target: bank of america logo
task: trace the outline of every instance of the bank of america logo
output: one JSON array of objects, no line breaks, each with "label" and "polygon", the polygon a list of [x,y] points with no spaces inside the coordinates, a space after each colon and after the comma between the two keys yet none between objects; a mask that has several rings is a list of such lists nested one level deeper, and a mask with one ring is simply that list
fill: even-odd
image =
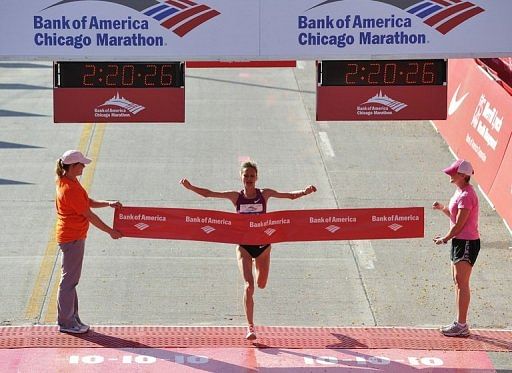
[{"label": "bank of america logo", "polygon": [[402,228],[403,226],[396,223],[393,224],[388,226],[391,230],[395,231],[395,232]]},{"label": "bank of america logo", "polygon": [[[442,34],[446,34],[464,22],[485,11],[484,9],[468,1],[460,0],[373,0],[383,3],[391,5],[401,9],[419,18],[427,25],[434,28]],[[311,9],[327,4],[345,0],[327,0],[310,8]]]},{"label": "bank of america logo", "polygon": [[216,228],[214,228],[210,226],[205,226],[201,228],[206,234],[210,234],[211,233],[216,230],[214,229]]},{"label": "bank of america logo", "polygon": [[398,112],[403,109],[409,106],[401,102],[394,100],[386,95],[381,92],[383,91],[379,91],[379,93],[361,105],[370,104],[380,104],[388,107],[392,110],[396,112]]},{"label": "bank of america logo", "polygon": [[148,228],[149,226],[150,225],[141,222],[141,223],[136,224],[134,225],[138,230],[142,231]]},{"label": "bank of america logo", "polygon": [[[197,3],[189,0],[167,0],[163,1],[159,0],[96,0],[125,6],[154,19],[163,27],[170,30],[180,37],[182,37],[197,27],[211,19],[221,14],[218,10],[213,9],[206,5]],[[44,9],[63,4],[88,0],[62,0]]]},{"label": "bank of america logo", "polygon": [[145,107],[141,105],[132,102],[119,95],[118,91],[115,96],[108,100],[104,103],[99,106],[99,107],[104,106],[116,106],[124,109],[128,111],[133,114],[136,114],[141,111],[145,109]]},{"label": "bank of america logo", "polygon": [[268,235],[269,236],[270,236],[276,232],[276,230],[272,228],[269,228],[265,230],[264,233]]},{"label": "bank of america logo", "polygon": [[334,233],[340,229],[341,228],[335,225],[331,225],[325,228],[325,229],[331,233]]}]

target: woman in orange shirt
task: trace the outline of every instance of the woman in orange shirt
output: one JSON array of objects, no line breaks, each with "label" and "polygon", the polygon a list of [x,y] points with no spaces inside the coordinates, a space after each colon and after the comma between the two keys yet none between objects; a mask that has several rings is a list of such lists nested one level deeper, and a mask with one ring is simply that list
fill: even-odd
[{"label": "woman in orange shirt", "polygon": [[121,233],[109,227],[95,214],[90,209],[109,206],[114,208],[123,206],[119,201],[92,200],[78,181],[78,176],[82,175],[83,169],[92,161],[76,150],[69,150],[64,153],[57,162],[56,169],[56,207],[57,213],[56,240],[62,253],[62,271],[58,294],[58,319],[59,331],[78,334],[85,333],[89,330],[89,326],[83,323],[78,314],[78,299],[76,290],[81,274],[85,245],[85,241],[90,223],[110,235],[114,240],[122,237]]}]

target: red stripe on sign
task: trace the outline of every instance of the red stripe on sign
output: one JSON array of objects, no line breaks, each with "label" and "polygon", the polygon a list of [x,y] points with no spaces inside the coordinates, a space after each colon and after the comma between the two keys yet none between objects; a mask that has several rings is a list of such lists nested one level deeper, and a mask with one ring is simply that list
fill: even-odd
[{"label": "red stripe on sign", "polygon": [[446,34],[447,33],[460,24],[464,22],[468,19],[473,17],[478,14],[485,11],[481,8],[480,7],[476,7],[476,8],[471,9],[451,19],[445,23],[436,28],[439,31],[444,34]]},{"label": "red stripe on sign", "polygon": [[188,6],[183,4],[180,2],[172,0],[167,0],[166,3],[167,3],[181,9],[184,9],[188,7]]},{"label": "red stripe on sign", "polygon": [[429,18],[424,21],[427,25],[432,26],[453,15],[464,10],[473,6],[472,4],[468,3],[461,3],[463,4],[456,5],[442,11],[436,14]]},{"label": "red stripe on sign", "polygon": [[452,5],[452,4],[444,0],[431,0],[431,1],[439,4],[444,6],[448,6]]},{"label": "red stripe on sign", "polygon": [[204,5],[201,5],[194,7],[184,11],[170,18],[164,22],[161,25],[167,28],[170,28],[181,22],[186,19],[206,10],[210,9],[208,6]]},{"label": "red stripe on sign", "polygon": [[173,30],[173,32],[182,37],[196,27],[214,17],[220,14],[217,10],[211,10],[198,16],[194,18]]},{"label": "red stripe on sign", "polygon": [[424,236],[424,207],[359,209],[339,209],[280,211],[262,214],[240,214],[208,210],[141,207],[124,207],[116,210],[114,217],[114,227],[127,237],[187,240],[255,245],[282,242],[305,241],[323,241],[369,239],[383,239],[416,238]]},{"label": "red stripe on sign", "polygon": [[188,6],[194,6],[198,4],[194,2],[189,0],[178,0],[181,1],[183,3],[190,5]]}]

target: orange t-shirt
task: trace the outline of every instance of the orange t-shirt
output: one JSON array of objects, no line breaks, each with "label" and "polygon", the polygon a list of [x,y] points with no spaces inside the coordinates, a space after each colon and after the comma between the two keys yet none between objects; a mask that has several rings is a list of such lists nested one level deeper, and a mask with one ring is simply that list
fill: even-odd
[{"label": "orange t-shirt", "polygon": [[78,181],[74,181],[64,177],[58,177],[56,183],[56,208],[57,212],[56,239],[58,243],[65,243],[86,238],[89,225],[89,221],[84,215],[90,207],[88,194]]}]

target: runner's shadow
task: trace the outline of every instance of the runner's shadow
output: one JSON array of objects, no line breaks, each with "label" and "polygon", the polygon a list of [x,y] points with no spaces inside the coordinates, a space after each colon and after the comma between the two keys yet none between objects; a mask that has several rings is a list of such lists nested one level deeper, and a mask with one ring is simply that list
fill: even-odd
[{"label": "runner's shadow", "polygon": [[[206,357],[206,362],[201,356],[188,354],[183,351],[187,350],[184,347],[169,347],[169,350],[162,348],[157,348],[139,342],[135,340],[126,339],[104,334],[91,330],[87,333],[83,334],[71,334],[69,335],[95,344],[105,348],[114,349],[132,354],[153,357],[158,360],[168,362],[169,366],[165,371],[175,371],[185,368],[192,368],[199,371],[212,372],[235,372],[240,371],[252,373],[256,373],[258,369],[250,367],[233,364],[228,362],[214,359],[210,357]],[[170,349],[181,349],[173,353]],[[179,362],[177,362],[177,356],[179,356]],[[215,346],[209,347],[213,350]],[[137,348],[137,352],[132,350]]]},{"label": "runner's shadow", "polygon": [[325,348],[332,349],[339,349],[344,348],[342,349],[357,348],[367,348],[369,347],[365,344],[355,339],[342,334],[333,333],[329,333],[333,336],[339,340],[339,343],[331,344],[326,346]]},{"label": "runner's shadow", "polygon": [[467,338],[469,339],[485,343],[497,347],[502,348],[510,352],[512,352],[512,340],[503,340],[495,338],[488,337],[476,334],[472,334]]}]

